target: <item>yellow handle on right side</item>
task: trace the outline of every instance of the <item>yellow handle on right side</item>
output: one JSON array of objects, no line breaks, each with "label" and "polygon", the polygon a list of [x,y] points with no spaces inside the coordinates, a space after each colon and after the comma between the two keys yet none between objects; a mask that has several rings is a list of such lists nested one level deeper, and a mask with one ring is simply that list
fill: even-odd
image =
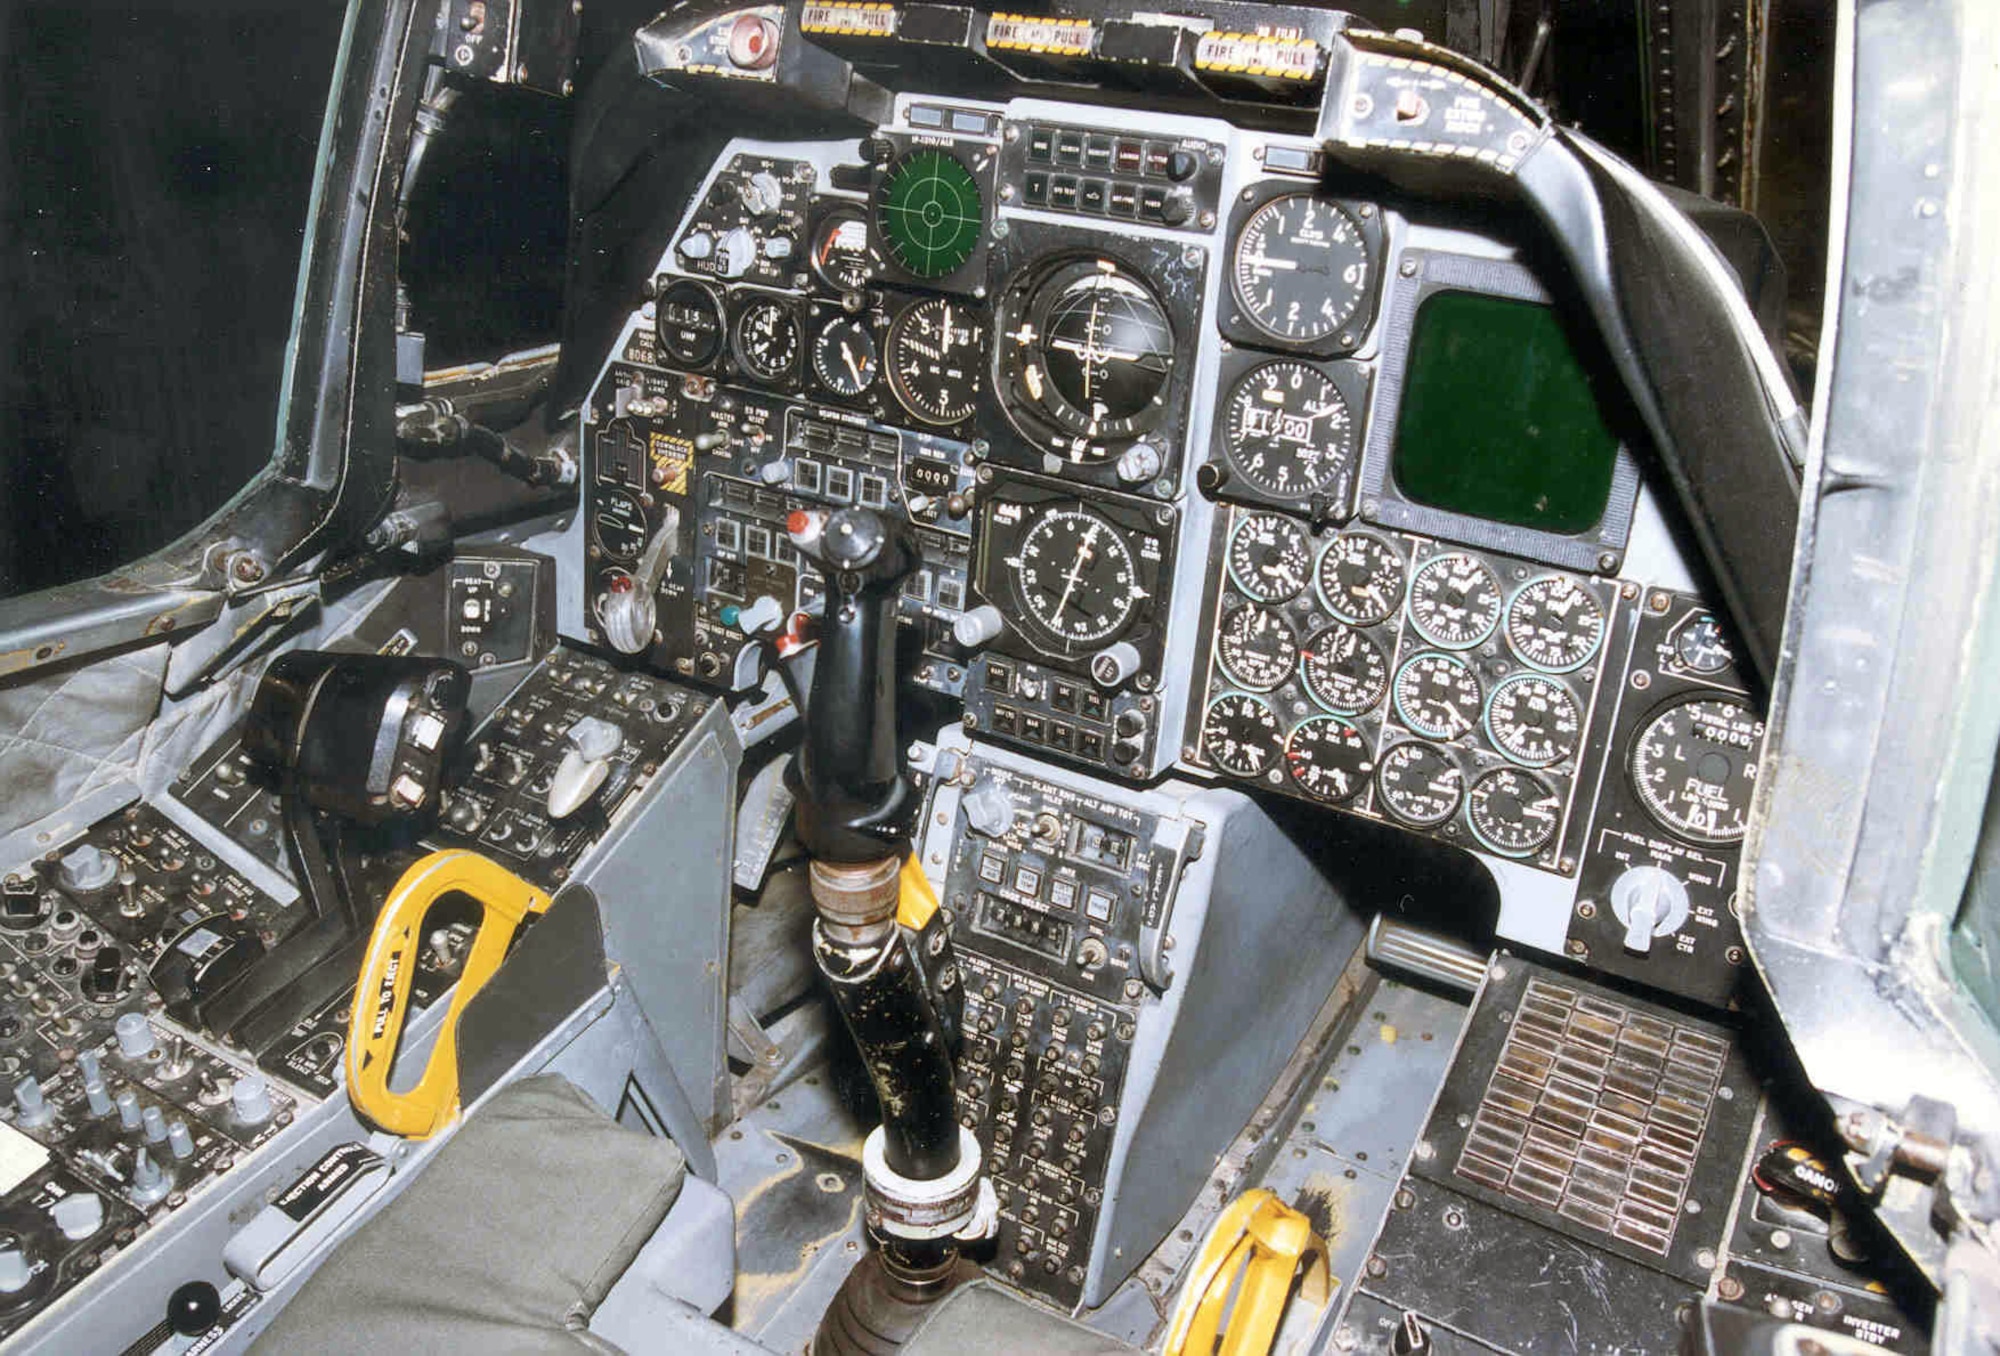
[{"label": "yellow handle on right side", "polygon": [[[1259,1187],[1239,1196],[1225,1208],[1208,1235],[1185,1284],[1162,1353],[1169,1356],[1268,1356],[1301,1261],[1308,1265],[1300,1290],[1307,1302],[1323,1307],[1333,1291],[1325,1246],[1303,1214],[1284,1205],[1273,1192]],[[1232,1290],[1237,1294],[1226,1334],[1220,1329]]]}]

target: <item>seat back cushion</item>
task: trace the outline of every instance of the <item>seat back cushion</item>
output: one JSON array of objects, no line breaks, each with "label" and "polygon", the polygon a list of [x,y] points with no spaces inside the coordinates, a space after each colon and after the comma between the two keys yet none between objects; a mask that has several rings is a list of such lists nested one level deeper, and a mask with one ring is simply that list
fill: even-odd
[{"label": "seat back cushion", "polygon": [[685,1180],[685,1159],[673,1142],[621,1128],[566,1079],[547,1074],[508,1085],[471,1116],[408,1188],[335,1250],[252,1348],[259,1353],[390,1351],[418,1356],[447,1352],[568,1353],[606,1349],[582,1329],[601,1300],[665,1217]]}]

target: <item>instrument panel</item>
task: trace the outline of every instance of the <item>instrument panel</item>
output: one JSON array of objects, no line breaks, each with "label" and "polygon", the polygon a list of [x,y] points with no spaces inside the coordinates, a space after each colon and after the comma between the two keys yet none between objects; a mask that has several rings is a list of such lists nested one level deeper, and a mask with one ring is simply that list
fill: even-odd
[{"label": "instrument panel", "polygon": [[[921,654],[914,681],[960,703],[965,729],[1133,783],[1178,770],[1376,821],[1480,855],[1514,894],[1502,935],[1721,1002],[1742,959],[1731,908],[1762,716],[1668,530],[1644,532],[1630,414],[1591,333],[1565,311],[1512,238],[1489,237],[1324,173],[1311,145],[1222,122],[1024,99],[996,105],[905,93],[883,125],[854,141],[735,146],[712,167],[589,406],[584,472],[594,553],[587,635],[696,682],[746,691],[775,635],[809,633],[820,584],[786,543],[786,517],[799,508],[861,504],[900,522],[923,558],[900,612]],[[1659,636],[1661,598],[1680,629]]]}]

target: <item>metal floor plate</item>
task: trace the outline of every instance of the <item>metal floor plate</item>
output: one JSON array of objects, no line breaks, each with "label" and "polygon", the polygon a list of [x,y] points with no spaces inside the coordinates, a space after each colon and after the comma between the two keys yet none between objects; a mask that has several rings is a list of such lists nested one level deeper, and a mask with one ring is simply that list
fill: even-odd
[{"label": "metal floor plate", "polygon": [[[1288,1202],[1315,1196],[1324,1206],[1330,1269],[1342,1287],[1354,1286],[1455,1049],[1467,1009],[1466,1001],[1382,978],[1314,1097],[1262,1183]],[[1281,1329],[1274,1352],[1320,1350],[1345,1299],[1339,1293],[1308,1333],[1289,1320]]]},{"label": "metal floor plate", "polygon": [[843,1278],[863,1253],[861,1144],[867,1130],[837,1096],[822,1064],[820,1070],[793,1083],[724,1131],[715,1142],[720,1185],[736,1203],[738,1263],[736,1289],[729,1307],[720,1316],[735,1330],[778,1352],[803,1351]]}]

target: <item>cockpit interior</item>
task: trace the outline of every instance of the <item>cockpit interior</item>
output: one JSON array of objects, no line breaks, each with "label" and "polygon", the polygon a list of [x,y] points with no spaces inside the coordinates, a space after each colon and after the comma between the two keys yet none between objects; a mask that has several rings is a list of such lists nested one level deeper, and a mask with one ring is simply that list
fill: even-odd
[{"label": "cockpit interior", "polygon": [[[1977,223],[1995,215],[2000,12],[1974,0],[1357,0],[1354,6],[1068,0],[1015,12],[946,0],[352,0],[321,15],[176,19],[49,7],[2,43],[16,145],[0,199],[21,245],[0,586],[0,1352],[457,1352],[1838,1356],[2000,1350],[2000,829],[1986,819],[1995,766],[2000,448],[1990,447],[2000,289]],[[94,107],[114,151],[216,110],[228,135],[174,152],[175,211],[127,211],[132,161],[71,155]],[[117,309],[192,242],[236,257],[155,328]],[[126,398],[174,404],[173,463],[136,480],[111,430]],[[36,260],[117,230],[160,245],[94,271]],[[172,61],[204,53],[229,79],[179,101]]]}]

